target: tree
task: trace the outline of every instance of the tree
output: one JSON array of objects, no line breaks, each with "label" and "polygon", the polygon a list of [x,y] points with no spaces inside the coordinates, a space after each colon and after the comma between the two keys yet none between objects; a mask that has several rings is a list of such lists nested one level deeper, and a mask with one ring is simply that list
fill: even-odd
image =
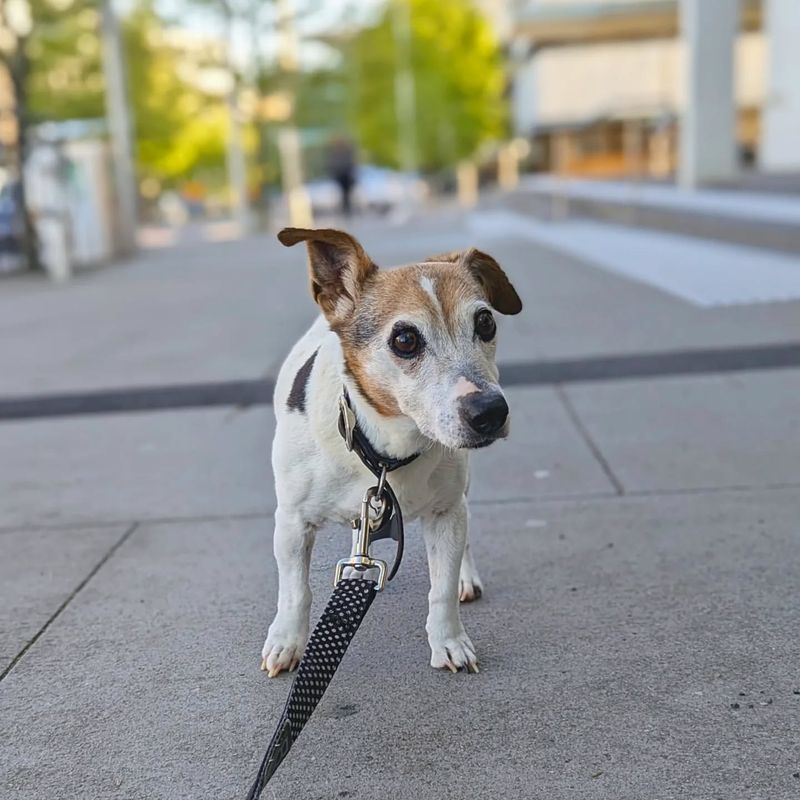
[{"label": "tree", "polygon": [[[181,52],[165,35],[165,25],[155,10],[153,0],[138,0],[122,23],[135,138],[136,160],[140,177],[156,177],[160,182],[172,183],[199,170],[220,167],[224,163],[225,110],[220,98],[208,95],[180,73]],[[101,58],[97,4],[94,0],[34,0],[35,23],[27,45],[30,67],[27,80],[30,122],[101,118],[105,115],[104,83]]]},{"label": "tree", "polygon": [[97,119],[104,115],[104,83],[102,73],[97,2],[92,0],[31,0],[34,25],[27,43],[27,54],[30,62],[27,84],[31,122],[73,119]]},{"label": "tree", "polygon": [[223,101],[218,97],[210,96],[181,75],[180,52],[163,34],[163,23],[154,10],[152,0],[141,0],[125,20],[125,50],[133,108],[137,162],[143,176],[150,175],[168,183],[191,176],[198,170],[223,166],[224,158],[224,142],[227,119]]},{"label": "tree", "polygon": [[34,10],[29,1],[12,4],[0,3],[0,28],[3,34],[0,50],[0,63],[8,72],[13,96],[13,109],[16,120],[16,131],[13,156],[18,177],[17,196],[23,223],[23,237],[22,248],[28,269],[40,269],[37,237],[27,200],[27,193],[23,177],[30,146],[29,137],[30,115],[28,91],[28,82],[30,63],[28,48],[33,28]]},{"label": "tree", "polygon": [[[505,83],[501,54],[491,26],[467,0],[390,0],[410,3],[412,44],[411,60],[416,92],[416,128],[418,148],[417,158],[422,169],[433,170],[451,165],[473,154],[482,143],[503,137],[506,130]],[[360,32],[346,57],[352,61],[347,68],[355,75],[357,97],[353,121],[362,148],[372,160],[394,166],[398,164],[399,142],[394,100],[397,53],[392,24],[392,9],[388,6],[377,25]]]}]

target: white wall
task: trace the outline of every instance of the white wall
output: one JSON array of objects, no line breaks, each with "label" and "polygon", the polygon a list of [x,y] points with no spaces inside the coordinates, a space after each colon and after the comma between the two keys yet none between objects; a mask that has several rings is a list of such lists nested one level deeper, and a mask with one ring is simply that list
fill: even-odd
[{"label": "white wall", "polygon": [[[535,125],[553,125],[584,121],[596,116],[619,114],[670,112],[679,114],[684,107],[685,53],[681,42],[673,39],[568,46],[543,50],[534,56],[530,66],[520,71],[514,87],[514,108],[515,126],[519,132],[528,132]],[[760,31],[739,35],[736,48],[735,88],[738,107],[760,106],[764,97],[765,75],[765,41]],[[800,0],[790,0],[796,3],[800,10]]]},{"label": "white wall", "polygon": [[800,170],[800,0],[765,0],[765,28],[768,38],[768,85],[765,101],[760,165],[766,170]]},{"label": "white wall", "polygon": [[[542,7],[564,5],[575,5],[577,0],[529,0],[525,4],[525,0],[520,0],[522,5],[527,5],[531,7],[542,6]],[[604,0],[595,4],[600,5],[604,5],[616,3],[626,3],[630,4],[631,0]],[[637,0],[637,2],[662,2],[662,0]],[[580,0],[586,4],[587,0]],[[494,0],[486,0],[491,3]]]}]

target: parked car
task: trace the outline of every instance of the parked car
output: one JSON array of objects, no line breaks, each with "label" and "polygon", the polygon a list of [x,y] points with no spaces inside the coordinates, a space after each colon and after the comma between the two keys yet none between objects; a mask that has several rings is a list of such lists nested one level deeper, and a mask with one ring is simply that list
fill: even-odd
[{"label": "parked car", "polygon": [[18,181],[10,181],[3,184],[0,188],[0,272],[17,270],[22,266],[24,233],[24,221],[21,210],[20,186]]},{"label": "parked car", "polygon": [[0,254],[7,254],[11,253],[16,254],[21,252],[24,233],[24,223],[21,211],[21,196],[20,185],[18,181],[8,181],[0,187]]},{"label": "parked car", "polygon": [[314,215],[324,215],[336,213],[340,207],[340,191],[338,186],[332,179],[326,178],[322,178],[306,182],[305,187]]},{"label": "parked car", "polygon": [[[383,213],[416,205],[427,195],[427,185],[419,176],[373,165],[360,165],[357,171],[357,177],[353,195],[355,209],[362,212],[371,211]],[[308,182],[305,186],[314,214],[321,215],[337,213],[340,207],[340,191],[337,183],[328,177]]]},{"label": "parked car", "polygon": [[427,185],[418,175],[370,165],[364,165],[359,168],[355,194],[356,202],[361,208],[385,213],[400,208],[412,207],[422,201],[427,193]]}]

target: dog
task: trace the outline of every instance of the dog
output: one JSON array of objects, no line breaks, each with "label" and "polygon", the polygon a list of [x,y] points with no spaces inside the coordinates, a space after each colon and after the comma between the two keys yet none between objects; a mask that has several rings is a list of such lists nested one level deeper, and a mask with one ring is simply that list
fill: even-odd
[{"label": "dog", "polygon": [[345,445],[337,427],[339,399],[345,388],[358,424],[375,451],[391,458],[419,457],[389,475],[406,520],[421,520],[430,571],[429,608],[426,627],[433,668],[478,672],[476,651],[461,622],[459,604],[479,598],[484,589],[468,547],[468,451],[488,445],[509,434],[509,408],[497,380],[495,312],[519,314],[523,302],[495,259],[475,249],[431,257],[421,262],[387,270],[379,269],[356,239],[341,230],[284,228],[277,237],[283,245],[307,244],[311,292],[322,314],[291,350],[279,372],[273,402],[277,423],[272,452],[277,498],[274,545],[279,577],[277,611],[262,650],[261,668],[271,677],[296,668],[308,640],[310,607],[309,566],[316,530],[326,522],[349,524],[374,476]]}]

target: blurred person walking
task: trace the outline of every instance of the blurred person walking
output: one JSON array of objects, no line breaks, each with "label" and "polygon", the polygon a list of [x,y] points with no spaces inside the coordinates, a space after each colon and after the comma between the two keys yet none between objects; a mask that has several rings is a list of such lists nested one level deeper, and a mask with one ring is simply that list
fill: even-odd
[{"label": "blurred person walking", "polygon": [[327,158],[327,168],[329,176],[336,182],[340,189],[341,205],[341,212],[346,218],[352,214],[352,191],[356,183],[356,165],[355,150],[351,142],[344,138],[337,138],[332,141],[329,147]]}]

